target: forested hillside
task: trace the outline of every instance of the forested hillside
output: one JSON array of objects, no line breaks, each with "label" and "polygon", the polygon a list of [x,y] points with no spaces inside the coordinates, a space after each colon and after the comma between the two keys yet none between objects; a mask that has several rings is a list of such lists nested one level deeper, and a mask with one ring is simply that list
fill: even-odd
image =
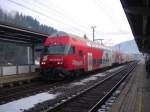
[{"label": "forested hillside", "polygon": [[51,34],[56,32],[57,30],[52,27],[41,24],[40,23],[39,21],[30,16],[26,16],[17,12],[8,12],[10,13],[3,11],[1,8],[0,11],[0,22],[3,22],[8,24],[12,24],[17,26],[22,27],[33,30],[37,32],[45,33],[51,35]]}]

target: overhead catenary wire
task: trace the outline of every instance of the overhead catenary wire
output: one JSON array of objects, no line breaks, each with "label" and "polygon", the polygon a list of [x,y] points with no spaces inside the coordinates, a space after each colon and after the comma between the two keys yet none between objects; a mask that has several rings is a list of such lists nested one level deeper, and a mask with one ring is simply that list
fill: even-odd
[{"label": "overhead catenary wire", "polygon": [[[103,2],[102,2],[99,0],[94,0],[95,3],[101,11],[102,9],[104,13],[108,18],[111,22],[112,23],[113,23],[116,28],[117,29],[119,29],[117,30],[123,34],[126,34],[128,32],[123,32],[116,22],[112,16],[109,12],[109,11],[105,10],[104,5],[103,7]],[[109,9],[108,7],[107,9]],[[110,12],[111,12],[112,11],[110,11]]]},{"label": "overhead catenary wire", "polygon": [[[90,32],[90,27],[82,26],[84,25],[79,25],[76,27],[72,25],[68,25],[62,21],[61,21],[57,19],[53,18],[53,16],[49,15],[48,15],[42,12],[46,12],[42,10],[42,11],[41,13],[38,9],[38,11],[27,6],[20,3],[14,1],[12,0],[7,0],[13,2],[14,3],[15,2],[15,4],[27,9],[33,12],[41,15],[47,18],[52,20],[53,21],[58,22],[66,26],[68,26],[76,31],[76,30],[82,32],[82,34],[87,34],[87,32]],[[96,31],[97,36],[98,35],[102,35],[100,33]],[[79,23],[74,21],[73,21],[75,24],[76,25]],[[41,2],[39,3],[37,4],[39,5],[43,3]],[[62,16],[64,16],[63,12],[61,15]],[[47,7],[46,5],[47,9],[49,9],[48,5]],[[88,35],[91,35],[91,33],[88,33]],[[83,28],[78,28],[79,26]],[[57,13],[61,13],[59,12],[57,11]],[[41,6],[40,9],[41,11]],[[59,9],[61,8],[56,8]],[[71,19],[73,18],[72,16]],[[27,2],[26,0],[25,2]]]},{"label": "overhead catenary wire", "polygon": [[[65,19],[69,19],[69,21],[72,21],[76,23],[77,24],[79,25],[78,26],[82,27],[89,30],[91,28],[88,26],[84,26],[86,25],[79,24],[76,19],[78,18],[76,17],[74,17],[70,15],[66,15],[66,12],[61,8],[55,5],[51,2],[50,3],[55,6],[56,9],[53,8],[48,6],[49,5],[42,3],[44,2],[40,2],[40,1],[41,0],[35,2],[35,3],[42,6],[42,5],[49,10],[50,9],[51,9],[55,12],[61,15],[61,17],[65,17]],[[35,0],[31,0],[33,1]]]},{"label": "overhead catenary wire", "polygon": [[[52,20],[53,21],[58,22],[64,25],[67,25],[61,21],[59,21],[54,18],[39,11],[33,9],[27,6],[12,0],[7,0],[10,2],[24,8],[29,10],[40,15]],[[81,32],[81,31],[85,32],[84,31],[80,29],[73,26],[70,26],[70,28],[77,30]]]},{"label": "overhead catenary wire", "polygon": [[[47,4],[43,4],[46,2],[41,2],[39,1],[41,0],[37,1],[35,3],[41,6],[44,6],[47,10],[51,9],[55,12],[61,15],[61,17],[64,17],[64,19],[70,19],[68,20],[74,23],[72,24],[76,24],[79,28],[79,26],[83,29],[90,30],[88,31],[92,30],[89,28],[92,26],[86,26],[78,23],[76,19],[79,17],[76,17],[69,15],[70,16],[66,15],[65,11],[61,8],[57,6],[51,2],[49,1],[51,5],[52,3],[52,7],[53,5],[56,9],[53,8],[48,6]],[[97,31],[95,31],[95,34],[99,35],[100,37],[101,35],[101,33]],[[34,1],[36,0],[31,0]]]},{"label": "overhead catenary wire", "polygon": [[[76,17],[72,16],[71,15],[71,20],[73,20],[73,21],[77,23],[79,22],[76,22],[76,18],[77,19],[79,18],[75,16]],[[49,0],[50,3],[54,5],[57,9],[57,10],[60,9],[60,10],[66,12],[64,10],[59,7],[55,5],[51,2]],[[90,29],[91,27],[91,26],[79,25],[81,26],[89,30],[92,30]],[[94,32],[98,35],[100,35],[102,34],[97,31]],[[65,13],[64,12],[64,14],[65,14]]]},{"label": "overhead catenary wire", "polygon": [[[91,26],[87,27],[83,25],[77,23],[79,22],[75,22],[77,21],[72,17],[68,16],[70,18],[67,18],[67,14],[66,16],[64,10],[59,8],[58,6],[56,9],[55,9],[51,7],[47,7],[49,6],[43,2],[37,1],[36,0],[35,4],[32,5],[36,7],[39,7],[41,11],[33,9],[28,6],[25,5],[12,0],[7,0],[11,2],[12,2],[17,5],[27,9],[33,12],[41,15],[42,16],[46,17],[46,18],[56,22],[58,22],[71,28],[78,31],[82,32],[83,34],[87,31],[89,30],[90,33],[90,27]],[[54,18],[52,14],[51,16],[50,13],[48,16],[48,14],[49,10],[47,9],[53,9],[51,10],[55,13],[54,14],[58,15],[60,14],[62,18],[61,19],[60,21],[58,18]],[[74,21],[70,24],[68,22],[67,24],[62,21],[63,19],[67,19],[70,21]],[[97,31],[95,31],[96,35],[102,36],[104,34]],[[61,13],[60,9],[61,10],[63,11]],[[34,5],[36,4],[36,6]]]}]

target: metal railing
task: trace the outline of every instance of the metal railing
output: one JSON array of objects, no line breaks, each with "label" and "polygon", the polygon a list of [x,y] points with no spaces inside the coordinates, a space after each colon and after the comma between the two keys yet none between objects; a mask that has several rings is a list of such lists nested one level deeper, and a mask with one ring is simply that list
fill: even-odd
[{"label": "metal railing", "polygon": [[40,67],[37,65],[13,65],[11,66],[0,66],[0,76],[2,77],[3,76],[10,75],[14,75],[17,74],[15,75],[20,74],[29,73],[36,72],[36,69]]}]

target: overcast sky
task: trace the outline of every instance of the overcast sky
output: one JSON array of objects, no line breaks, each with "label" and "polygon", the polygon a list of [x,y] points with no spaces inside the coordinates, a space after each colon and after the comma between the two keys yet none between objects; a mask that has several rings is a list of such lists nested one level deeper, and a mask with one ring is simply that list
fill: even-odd
[{"label": "overcast sky", "polygon": [[84,36],[82,35],[86,34],[90,40],[92,40],[92,31],[91,26],[96,26],[95,33],[95,38],[98,39],[104,39],[104,43],[108,45],[112,45],[125,41],[133,39],[133,36],[127,20],[119,0],[0,0],[0,7],[2,7],[2,9],[6,10],[12,13],[13,11],[17,11],[26,15],[29,15],[35,18],[40,21],[40,23],[48,25],[53,27],[59,30],[74,34],[80,36]]}]

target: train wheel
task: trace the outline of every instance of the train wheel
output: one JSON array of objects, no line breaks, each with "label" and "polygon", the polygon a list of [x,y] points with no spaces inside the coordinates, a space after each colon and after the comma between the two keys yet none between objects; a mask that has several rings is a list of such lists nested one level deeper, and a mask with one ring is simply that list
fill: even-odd
[{"label": "train wheel", "polygon": [[84,71],[83,73],[83,70],[78,70],[74,71],[74,76],[77,77],[81,77],[79,76],[83,75]]}]

